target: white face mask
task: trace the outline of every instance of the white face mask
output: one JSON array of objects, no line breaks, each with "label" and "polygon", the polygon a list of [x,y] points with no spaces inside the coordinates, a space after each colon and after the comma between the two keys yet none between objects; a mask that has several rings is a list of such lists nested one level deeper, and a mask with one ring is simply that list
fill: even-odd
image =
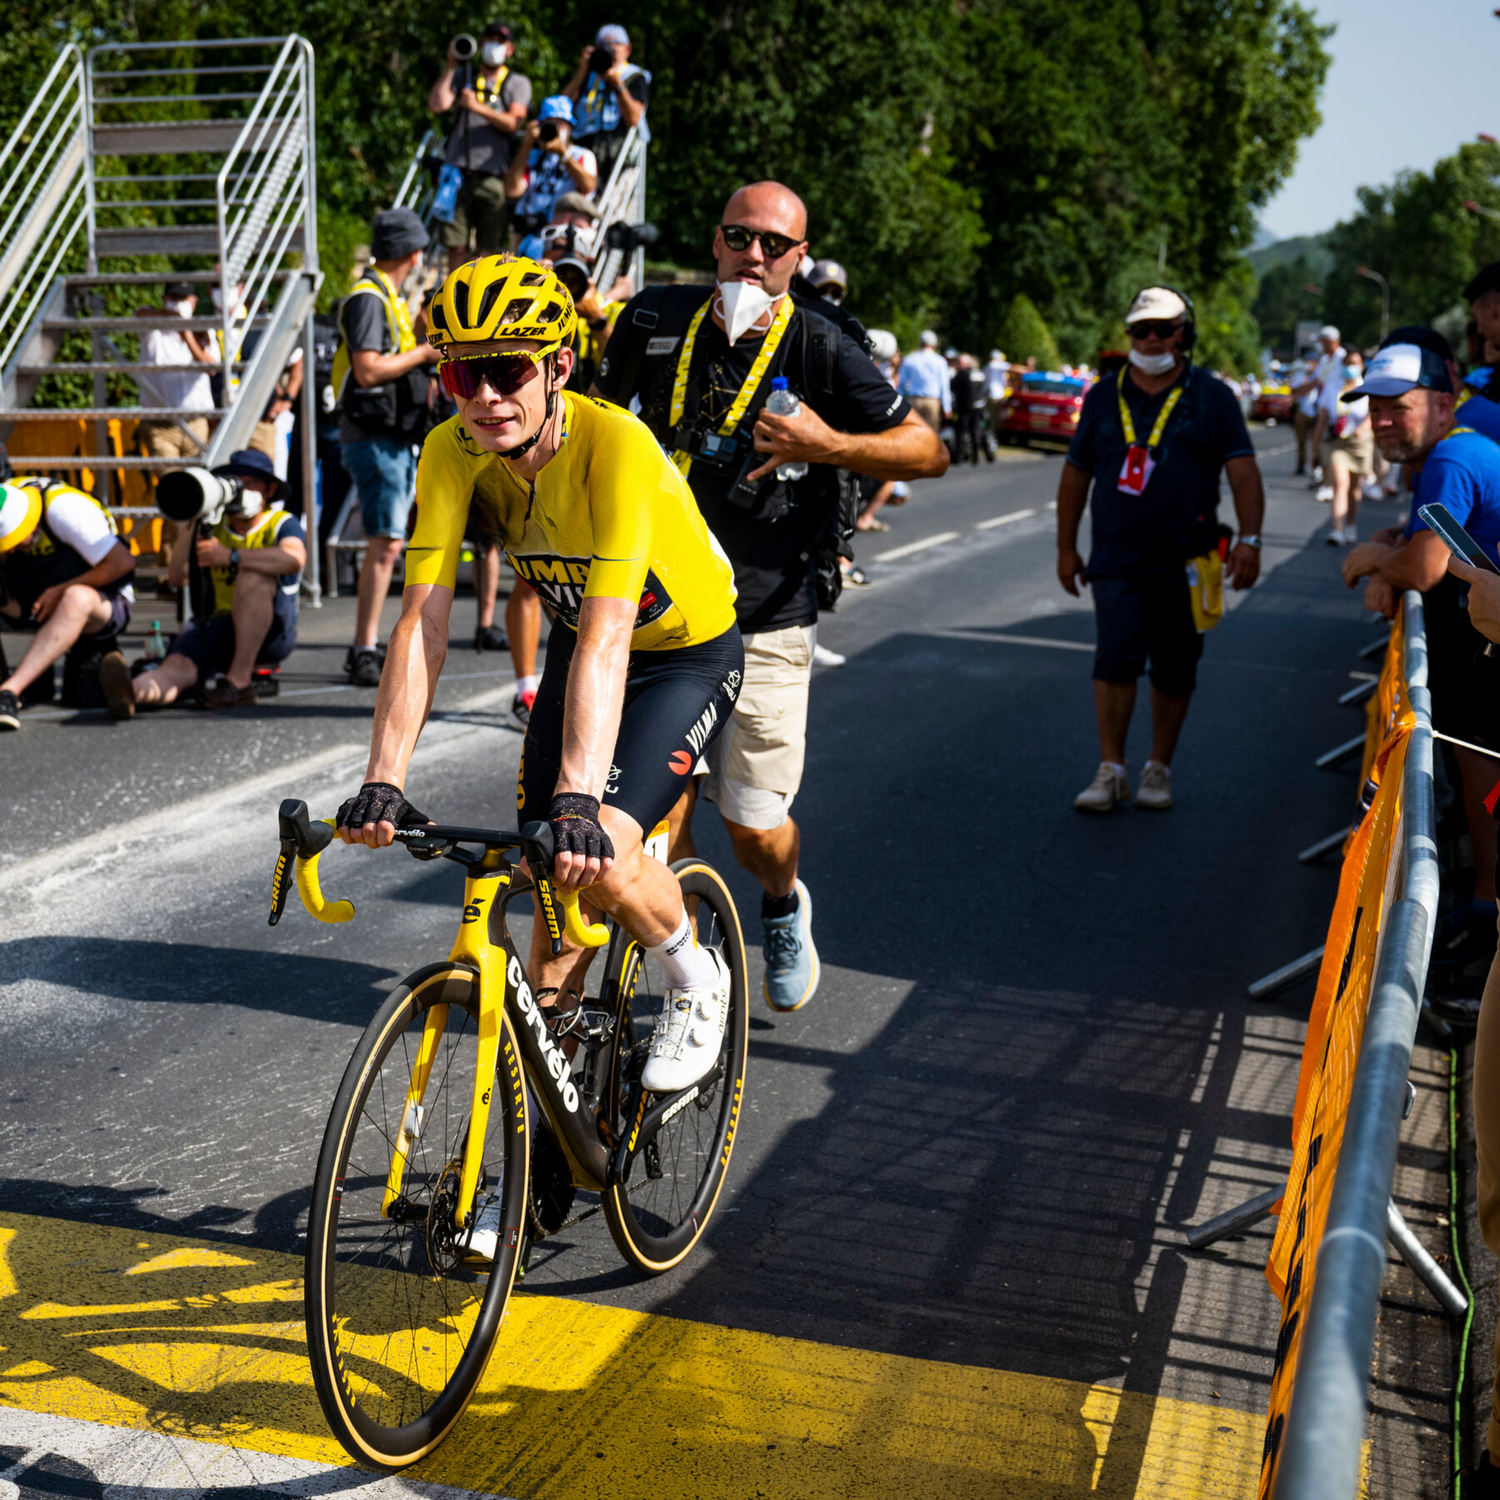
[{"label": "white face mask", "polygon": [[498,67],[506,61],[507,55],[506,43],[500,42],[487,42],[482,45],[481,54],[483,65],[488,68]]},{"label": "white face mask", "polygon": [[727,283],[719,282],[718,289],[726,335],[731,346],[765,316],[779,299],[768,294],[758,285],[746,281],[733,280]]},{"label": "white face mask", "polygon": [[1155,376],[1163,374],[1172,369],[1178,357],[1174,352],[1166,352],[1155,355],[1148,355],[1133,347],[1128,354],[1130,363],[1147,375]]},{"label": "white face mask", "polygon": [[187,318],[193,314],[194,304],[191,299],[185,299],[167,304],[168,310],[180,317]]}]

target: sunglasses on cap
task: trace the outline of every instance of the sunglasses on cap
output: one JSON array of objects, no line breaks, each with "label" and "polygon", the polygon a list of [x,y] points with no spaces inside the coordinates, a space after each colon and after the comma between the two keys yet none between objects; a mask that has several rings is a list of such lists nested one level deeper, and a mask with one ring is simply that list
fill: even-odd
[{"label": "sunglasses on cap", "polygon": [[1165,319],[1141,319],[1127,325],[1127,335],[1132,338],[1145,338],[1154,336],[1164,339],[1172,338],[1183,326],[1180,321]]},{"label": "sunglasses on cap", "polygon": [[753,241],[759,240],[767,260],[779,260],[802,241],[780,233],[753,230],[740,225],[720,225],[720,231],[725,243],[733,253],[742,253],[747,251]]},{"label": "sunglasses on cap", "polygon": [[543,361],[562,347],[560,342],[555,342],[539,350],[507,352],[445,358],[438,362],[438,376],[443,389],[455,400],[471,400],[478,396],[481,386],[487,383],[498,396],[509,396],[521,389],[536,376]]}]

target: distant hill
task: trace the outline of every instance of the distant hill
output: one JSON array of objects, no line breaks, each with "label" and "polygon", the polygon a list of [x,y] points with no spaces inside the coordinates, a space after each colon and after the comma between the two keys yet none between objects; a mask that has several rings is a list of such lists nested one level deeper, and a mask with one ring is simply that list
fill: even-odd
[{"label": "distant hill", "polygon": [[1246,256],[1257,276],[1262,277],[1275,266],[1289,262],[1304,254],[1312,261],[1319,275],[1326,273],[1332,262],[1331,252],[1327,248],[1325,236],[1320,234],[1286,239],[1252,249]]}]

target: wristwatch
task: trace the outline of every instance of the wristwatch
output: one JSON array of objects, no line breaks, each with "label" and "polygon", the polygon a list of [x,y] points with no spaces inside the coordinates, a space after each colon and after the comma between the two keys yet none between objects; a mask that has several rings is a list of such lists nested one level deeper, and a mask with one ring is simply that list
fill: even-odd
[{"label": "wristwatch", "polygon": [[227,565],[230,583],[236,579],[240,560],[240,549],[230,548],[230,559]]},{"label": "wristwatch", "polygon": [[1247,545],[1259,551],[1263,545],[1259,535],[1242,535],[1238,538],[1237,545]]}]

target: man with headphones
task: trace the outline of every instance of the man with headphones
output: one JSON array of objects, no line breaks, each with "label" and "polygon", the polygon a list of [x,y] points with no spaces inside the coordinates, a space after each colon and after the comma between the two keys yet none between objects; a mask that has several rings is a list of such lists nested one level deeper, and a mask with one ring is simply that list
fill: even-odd
[{"label": "man with headphones", "polygon": [[[1134,800],[1137,807],[1164,811],[1172,806],[1170,763],[1189,708],[1205,633],[1222,614],[1222,582],[1240,591],[1253,585],[1259,573],[1264,491],[1239,401],[1227,385],[1195,369],[1188,357],[1195,338],[1192,301],[1177,289],[1159,285],[1142,289],[1125,316],[1130,362],[1089,390],[1060,480],[1057,500],[1059,580],[1076,597],[1080,580],[1093,589],[1097,629],[1093,682],[1102,761],[1092,783],[1074,801],[1080,811],[1109,812],[1129,796],[1124,750],[1140,676],[1149,669],[1152,686],[1152,745]],[[1217,515],[1220,472],[1227,476],[1240,529],[1234,545]],[[1086,565],[1077,549],[1080,521],[1092,499],[1092,548]]]}]

